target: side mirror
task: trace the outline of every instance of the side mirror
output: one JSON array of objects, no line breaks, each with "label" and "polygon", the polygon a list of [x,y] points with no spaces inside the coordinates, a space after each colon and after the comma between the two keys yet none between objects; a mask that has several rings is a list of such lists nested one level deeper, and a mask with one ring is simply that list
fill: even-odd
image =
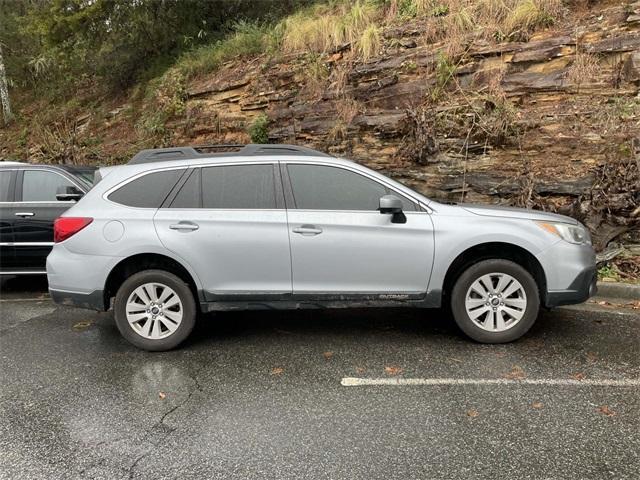
[{"label": "side mirror", "polygon": [[383,195],[379,200],[379,210],[381,214],[392,214],[391,223],[406,223],[406,217],[402,211],[402,207],[403,207],[401,199],[393,195]]},{"label": "side mirror", "polygon": [[62,186],[57,188],[56,199],[59,201],[77,201],[84,196],[84,192],[83,192],[78,188],[74,186]]}]

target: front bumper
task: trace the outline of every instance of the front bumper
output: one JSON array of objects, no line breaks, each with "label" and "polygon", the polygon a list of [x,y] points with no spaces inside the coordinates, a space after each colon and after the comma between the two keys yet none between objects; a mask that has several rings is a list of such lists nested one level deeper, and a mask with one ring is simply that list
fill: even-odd
[{"label": "front bumper", "polygon": [[52,299],[55,303],[63,305],[68,305],[100,311],[106,311],[107,307],[103,291],[99,289],[89,293],[72,292],[52,289],[50,287],[49,292]]},{"label": "front bumper", "polygon": [[544,270],[546,282],[546,291],[544,297],[544,306],[549,307],[581,303],[585,301],[596,293],[596,266],[595,251],[591,245],[576,245],[560,240],[537,256]]},{"label": "front bumper", "polygon": [[597,293],[597,273],[595,267],[589,267],[579,274],[567,290],[557,291],[548,291],[545,300],[545,305],[550,308],[565,305],[577,304],[585,301]]}]

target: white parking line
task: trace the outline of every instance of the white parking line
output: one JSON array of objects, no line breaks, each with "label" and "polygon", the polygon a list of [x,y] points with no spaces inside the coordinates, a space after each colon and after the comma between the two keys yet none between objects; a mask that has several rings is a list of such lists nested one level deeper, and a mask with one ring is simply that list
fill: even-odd
[{"label": "white parking line", "polygon": [[478,386],[489,385],[532,385],[555,386],[595,386],[618,387],[640,387],[640,379],[622,379],[618,380],[608,379],[584,379],[580,380],[572,379],[523,379],[519,380],[513,379],[470,379],[448,378],[360,378],[346,377],[341,380],[341,384],[348,387],[357,386],[439,386],[446,385],[457,386],[474,385]]}]

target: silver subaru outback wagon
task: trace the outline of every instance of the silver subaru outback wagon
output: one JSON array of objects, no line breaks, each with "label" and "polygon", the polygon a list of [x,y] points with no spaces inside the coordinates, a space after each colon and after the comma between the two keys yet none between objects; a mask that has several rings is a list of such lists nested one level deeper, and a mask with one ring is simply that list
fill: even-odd
[{"label": "silver subaru outback wagon", "polygon": [[595,257],[588,230],[573,218],[523,209],[438,203],[364,166],[302,147],[286,145],[248,145],[235,152],[207,153],[192,147],[141,151],[126,165],[101,169],[97,185],[55,222],[55,244],[46,262],[49,286],[53,301],[105,311],[113,307],[116,325],[127,341],[146,350],[172,349],[188,337],[200,312],[264,308],[297,309],[323,307],[408,306],[422,308],[449,307],[458,326],[467,335],[478,342],[497,343],[513,341],[529,331],[541,308],[582,302],[595,293]]}]

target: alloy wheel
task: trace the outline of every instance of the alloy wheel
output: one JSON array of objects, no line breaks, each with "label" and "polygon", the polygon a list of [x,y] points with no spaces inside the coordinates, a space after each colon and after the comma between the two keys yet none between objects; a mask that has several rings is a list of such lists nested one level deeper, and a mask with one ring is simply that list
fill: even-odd
[{"label": "alloy wheel", "polygon": [[524,288],[520,282],[510,275],[496,272],[483,275],[474,281],[467,291],[465,298],[465,306],[467,314],[473,323],[484,330],[492,332],[500,332],[508,330],[517,324],[524,316],[527,306],[527,298]]},{"label": "alloy wheel", "polygon": [[147,339],[156,340],[168,337],[177,329],[182,321],[184,312],[181,299],[173,289],[161,283],[146,283],[134,289],[128,298],[126,305],[126,317],[132,329],[139,335]]}]

